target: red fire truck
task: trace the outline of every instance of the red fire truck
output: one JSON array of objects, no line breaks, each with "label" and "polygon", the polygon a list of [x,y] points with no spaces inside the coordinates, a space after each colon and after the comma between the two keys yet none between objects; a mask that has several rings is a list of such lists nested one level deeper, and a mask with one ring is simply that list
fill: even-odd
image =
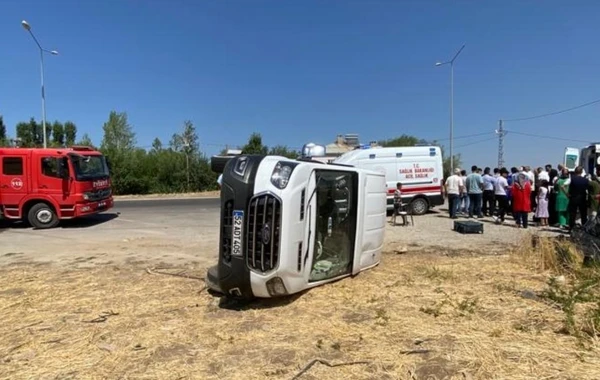
[{"label": "red fire truck", "polygon": [[107,159],[99,152],[89,147],[75,146],[71,148],[42,149],[38,148],[0,148],[0,219],[28,221],[34,228],[42,229],[56,227],[61,220],[81,217],[108,210],[113,207],[113,200]]}]

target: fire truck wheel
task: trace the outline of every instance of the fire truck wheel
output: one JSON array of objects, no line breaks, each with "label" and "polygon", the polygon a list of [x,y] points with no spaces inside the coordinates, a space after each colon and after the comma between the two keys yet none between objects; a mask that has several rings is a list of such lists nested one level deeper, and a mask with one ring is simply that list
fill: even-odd
[{"label": "fire truck wheel", "polygon": [[44,203],[38,203],[31,207],[28,213],[28,221],[34,228],[39,229],[44,229],[56,227],[59,221],[57,216],[52,207]]},{"label": "fire truck wheel", "polygon": [[414,216],[415,215],[422,215],[426,214],[429,208],[429,205],[427,200],[423,198],[419,197],[418,198],[414,198],[410,203],[411,210]]}]

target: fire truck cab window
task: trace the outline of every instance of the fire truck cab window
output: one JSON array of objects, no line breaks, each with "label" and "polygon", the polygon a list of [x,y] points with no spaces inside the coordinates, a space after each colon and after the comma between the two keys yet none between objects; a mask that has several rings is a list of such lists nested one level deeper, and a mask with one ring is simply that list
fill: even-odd
[{"label": "fire truck cab window", "polygon": [[316,281],[329,279],[349,273],[352,268],[356,227],[356,212],[357,180],[356,173],[339,171],[323,170],[316,173],[316,234],[312,266],[309,281]]},{"label": "fire truck cab window", "polygon": [[23,159],[20,157],[4,157],[2,161],[2,173],[5,175],[23,175]]},{"label": "fire truck cab window", "polygon": [[59,159],[54,157],[45,157],[41,158],[41,166],[42,174],[49,177],[60,178],[58,169],[59,167]]}]

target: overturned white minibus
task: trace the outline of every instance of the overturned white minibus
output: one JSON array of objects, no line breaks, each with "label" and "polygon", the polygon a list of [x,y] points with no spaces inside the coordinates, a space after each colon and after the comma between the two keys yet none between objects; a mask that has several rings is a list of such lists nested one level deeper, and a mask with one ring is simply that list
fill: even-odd
[{"label": "overturned white minibus", "polygon": [[230,297],[243,299],[266,298],[292,294],[349,276],[373,267],[379,263],[383,245],[386,216],[386,181],[383,173],[342,165],[328,164],[312,160],[313,153],[324,148],[312,144],[304,146],[304,157],[295,160],[279,156],[241,155],[230,157],[225,165],[215,160],[213,170],[222,172],[220,230],[218,263],[209,269],[206,278],[209,288]]}]

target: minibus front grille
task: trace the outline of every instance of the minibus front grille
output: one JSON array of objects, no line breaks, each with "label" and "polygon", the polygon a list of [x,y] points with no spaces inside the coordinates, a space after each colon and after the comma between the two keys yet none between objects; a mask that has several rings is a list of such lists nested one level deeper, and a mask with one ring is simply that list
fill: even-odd
[{"label": "minibus front grille", "polygon": [[250,201],[248,214],[247,243],[247,258],[248,266],[252,269],[264,272],[272,270],[278,265],[280,250],[281,206],[281,201],[273,195],[269,194],[263,194],[254,197]]}]

